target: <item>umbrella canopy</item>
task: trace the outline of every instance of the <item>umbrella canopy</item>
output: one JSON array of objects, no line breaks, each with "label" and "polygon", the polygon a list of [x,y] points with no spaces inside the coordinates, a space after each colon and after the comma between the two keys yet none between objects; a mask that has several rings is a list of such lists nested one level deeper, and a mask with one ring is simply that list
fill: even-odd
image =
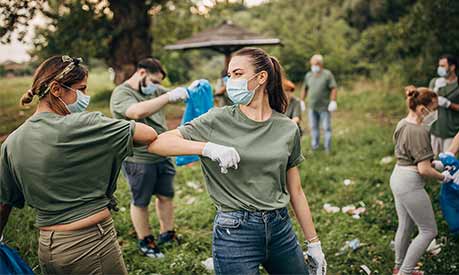
[{"label": "umbrella canopy", "polygon": [[276,45],[282,44],[279,38],[267,38],[255,33],[249,31],[241,27],[234,24],[230,21],[224,21],[222,24],[214,28],[211,28],[198,33],[189,38],[177,41],[174,45],[166,45],[165,49],[170,50],[181,50],[200,49],[205,48],[214,50],[223,53],[228,57],[233,52],[247,46]]}]

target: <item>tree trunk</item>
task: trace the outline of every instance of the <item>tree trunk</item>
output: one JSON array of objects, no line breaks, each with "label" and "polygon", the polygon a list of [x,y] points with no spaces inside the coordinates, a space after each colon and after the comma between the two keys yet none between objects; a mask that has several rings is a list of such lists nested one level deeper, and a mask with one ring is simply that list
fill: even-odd
[{"label": "tree trunk", "polygon": [[151,21],[148,12],[149,7],[145,1],[139,0],[130,1],[128,0],[110,0],[110,8],[113,13],[113,23],[114,31],[109,50],[109,59],[106,63],[113,68],[115,72],[115,77],[114,82],[118,85],[127,79],[135,72],[137,62],[141,59],[152,55],[152,44],[153,38],[150,31]]}]

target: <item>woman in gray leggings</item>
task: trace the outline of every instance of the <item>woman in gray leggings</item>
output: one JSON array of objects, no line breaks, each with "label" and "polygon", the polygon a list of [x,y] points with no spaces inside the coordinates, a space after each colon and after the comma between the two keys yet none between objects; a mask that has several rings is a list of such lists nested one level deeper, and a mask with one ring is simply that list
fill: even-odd
[{"label": "woman in gray leggings", "polygon": [[[408,115],[399,122],[394,133],[395,151],[397,162],[390,179],[390,185],[394,198],[399,223],[395,238],[395,266],[392,274],[405,275],[423,275],[422,271],[415,271],[416,264],[430,243],[437,234],[437,227],[431,202],[429,196],[424,188],[425,182],[423,177],[429,177],[444,182],[453,180],[447,171],[440,173],[433,168],[431,163],[434,156],[430,143],[429,127],[436,119],[436,110],[438,106],[438,99],[436,94],[427,88],[417,88],[413,86],[405,87],[406,99],[409,111]],[[418,234],[411,242],[410,237],[415,225],[418,229]]]}]

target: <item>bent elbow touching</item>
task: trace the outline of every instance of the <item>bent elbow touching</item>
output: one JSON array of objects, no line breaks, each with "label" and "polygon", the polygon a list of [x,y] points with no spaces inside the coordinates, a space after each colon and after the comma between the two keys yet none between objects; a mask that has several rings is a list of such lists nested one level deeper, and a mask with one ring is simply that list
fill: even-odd
[{"label": "bent elbow touching", "polygon": [[157,139],[158,135],[156,131],[151,127],[142,123],[135,122],[135,127],[133,139],[133,140],[135,144],[143,145],[147,145],[152,143],[153,141]]}]

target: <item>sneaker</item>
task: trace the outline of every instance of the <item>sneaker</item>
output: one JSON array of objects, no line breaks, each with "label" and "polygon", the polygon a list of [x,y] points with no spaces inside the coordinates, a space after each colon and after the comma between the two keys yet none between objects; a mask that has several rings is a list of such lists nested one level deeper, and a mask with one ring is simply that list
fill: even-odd
[{"label": "sneaker", "polygon": [[146,256],[152,258],[163,258],[164,254],[160,252],[160,250],[155,241],[153,236],[151,235],[150,235],[139,241],[139,248],[142,253]]},{"label": "sneaker", "polygon": [[175,230],[171,230],[160,234],[158,238],[158,246],[163,246],[167,244],[171,244],[175,243],[179,246],[181,242],[181,238],[176,234]]}]

